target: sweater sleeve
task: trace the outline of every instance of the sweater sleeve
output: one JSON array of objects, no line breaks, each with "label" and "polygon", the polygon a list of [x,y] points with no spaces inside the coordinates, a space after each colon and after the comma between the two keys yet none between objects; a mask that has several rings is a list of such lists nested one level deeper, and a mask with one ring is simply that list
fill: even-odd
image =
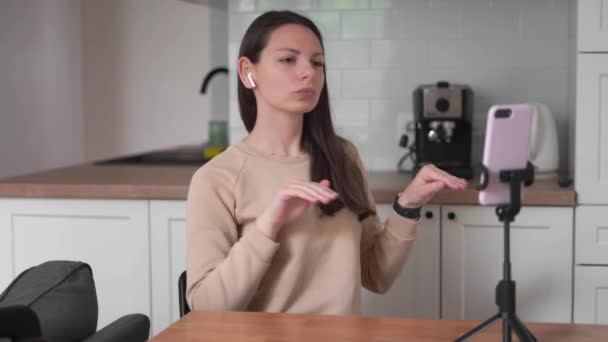
[{"label": "sweater sleeve", "polygon": [[[370,215],[362,221],[362,230],[360,250],[361,266],[361,277],[362,285],[367,289],[376,293],[386,293],[403,268],[416,236],[416,229],[417,221],[405,218],[391,209],[391,213],[385,222],[381,223],[377,215]],[[376,204],[370,189],[366,170],[354,146],[350,143],[353,157],[362,174],[369,204],[372,209],[376,210]]]},{"label": "sweater sleeve", "polygon": [[239,238],[237,221],[235,217],[236,198],[234,192],[234,186],[238,175],[208,164],[197,171],[191,181],[188,194],[186,219],[187,229],[187,297],[190,307],[194,310],[245,310],[260,284],[278,247],[278,243],[268,238],[256,229],[251,229],[244,235]]}]

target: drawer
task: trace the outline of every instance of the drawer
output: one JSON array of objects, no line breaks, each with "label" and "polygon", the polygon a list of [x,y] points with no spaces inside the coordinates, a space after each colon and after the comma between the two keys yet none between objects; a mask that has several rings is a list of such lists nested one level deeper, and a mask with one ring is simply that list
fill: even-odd
[{"label": "drawer", "polygon": [[608,265],[608,206],[577,206],[575,212],[575,264]]}]

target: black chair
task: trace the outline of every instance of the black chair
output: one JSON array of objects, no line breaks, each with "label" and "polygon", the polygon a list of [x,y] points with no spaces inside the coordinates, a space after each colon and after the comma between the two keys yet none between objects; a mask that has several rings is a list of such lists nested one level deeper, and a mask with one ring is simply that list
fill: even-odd
[{"label": "black chair", "polygon": [[96,342],[142,342],[148,340],[150,329],[150,322],[148,316],[141,314],[130,314],[122,317],[97,332],[98,304],[91,267],[86,263],[70,261],[51,261],[28,269],[19,274],[0,296],[0,340],[16,342],[54,342],[73,341]]},{"label": "black chair", "polygon": [[191,311],[186,299],[186,291],[187,277],[185,269],[181,274],[178,279],[178,296],[179,308],[180,318],[182,317]]}]

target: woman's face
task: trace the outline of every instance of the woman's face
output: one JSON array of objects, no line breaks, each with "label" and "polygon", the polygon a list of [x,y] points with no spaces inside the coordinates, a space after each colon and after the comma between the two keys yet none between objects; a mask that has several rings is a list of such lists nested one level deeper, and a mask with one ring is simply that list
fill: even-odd
[{"label": "woman's face", "polygon": [[293,113],[304,113],[309,112],[316,106],[325,81],[324,70],[324,56],[320,42],[312,31],[304,26],[292,24],[288,24],[280,27],[272,32],[266,46],[261,52],[259,61],[254,67],[254,73],[253,77],[258,87],[256,98],[258,103],[263,102],[278,110]]}]

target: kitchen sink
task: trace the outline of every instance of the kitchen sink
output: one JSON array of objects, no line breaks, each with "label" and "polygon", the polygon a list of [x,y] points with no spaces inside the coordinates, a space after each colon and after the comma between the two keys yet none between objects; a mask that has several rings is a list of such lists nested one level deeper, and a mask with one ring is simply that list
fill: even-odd
[{"label": "kitchen sink", "polygon": [[194,146],[185,146],[174,149],[168,150],[155,151],[117,158],[99,161],[94,163],[96,165],[161,165],[167,166],[172,165],[197,166],[201,166],[207,161],[203,156],[203,145],[196,145]]}]

